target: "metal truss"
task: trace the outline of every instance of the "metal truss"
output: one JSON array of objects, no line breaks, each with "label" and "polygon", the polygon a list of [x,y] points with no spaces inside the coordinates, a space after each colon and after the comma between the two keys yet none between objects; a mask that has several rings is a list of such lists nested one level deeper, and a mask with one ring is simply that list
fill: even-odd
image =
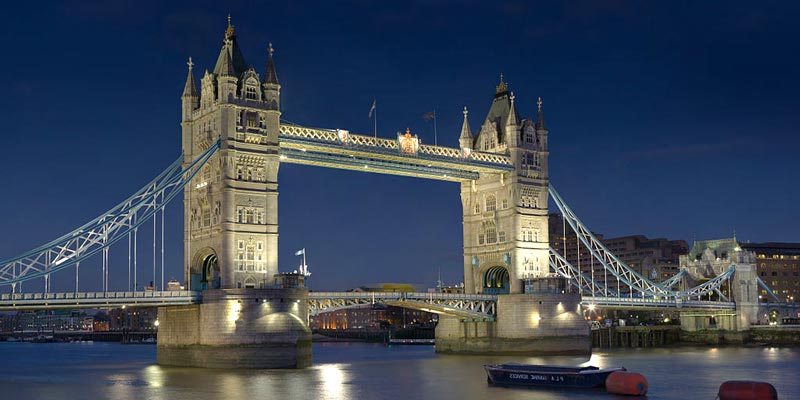
[{"label": "metal truss", "polygon": [[200,170],[219,148],[220,144],[218,140],[184,168],[182,166],[183,156],[180,157],[154,179],[123,202],[80,227],[52,241],[16,257],[0,262],[0,285],[15,285],[19,282],[42,277],[48,278],[50,274],[74,265],[107,248],[127,235],[158,212],[176,196],[182,192],[183,188]]},{"label": "metal truss", "polygon": [[687,273],[686,269],[681,269],[678,273],[666,280],[658,284],[661,287],[665,290],[671,290],[672,287],[683,279]]},{"label": "metal truss", "polygon": [[632,269],[628,266],[609,250],[603,243],[599,241],[566,204],[551,184],[549,190],[550,195],[566,220],[576,233],[579,239],[589,250],[594,258],[600,262],[605,269],[627,286],[631,288],[631,295],[633,298],[633,291],[639,292],[640,297],[675,297],[677,293],[665,289],[659,285],[649,280]]},{"label": "metal truss", "polygon": [[[728,298],[724,296],[720,290],[721,284],[733,278],[735,271],[735,266],[731,266],[727,271],[702,284],[683,291],[674,291],[670,289],[685,277],[687,271],[683,270],[674,276],[661,283],[654,283],[632,269],[611,252],[602,242],[598,240],[569,207],[551,185],[549,189],[550,195],[566,220],[577,235],[582,244],[587,247],[594,258],[610,273],[631,289],[628,298],[632,301],[638,301],[644,303],[649,299],[677,302],[687,299],[698,298],[711,292],[716,292],[722,300],[727,302]],[[599,284],[584,275],[576,275],[572,273],[571,277],[579,279],[579,288],[589,288],[590,293],[597,293],[596,289],[591,290]],[[557,262],[569,264],[563,257]],[[551,248],[551,265],[554,252]],[[566,271],[564,267],[560,267],[562,271]],[[573,271],[581,272],[573,267]],[[566,276],[557,269],[562,276]]]},{"label": "metal truss", "polygon": [[735,309],[735,303],[728,301],[712,301],[690,300],[684,300],[680,298],[663,298],[659,299],[651,298],[606,297],[583,298],[582,304],[586,305],[590,304],[605,309],[633,309],[656,310],[668,308],[700,309],[721,310],[728,310]]},{"label": "metal truss", "polygon": [[308,299],[309,307],[309,314],[314,315],[323,312],[374,304],[383,304],[415,309],[462,318],[473,318],[487,320],[493,320],[496,314],[496,306],[497,296],[493,295],[477,294],[418,293],[406,292],[311,292]]},{"label": "metal truss", "polygon": [[680,292],[681,297],[690,298],[696,297],[698,298],[711,292],[715,291],[721,295],[719,289],[721,285],[733,277],[735,272],[735,265],[731,265],[725,272],[715,277],[704,283],[684,291]]},{"label": "metal truss", "polygon": [[617,293],[609,289],[604,284],[600,284],[590,278],[592,277],[587,276],[570,263],[559,253],[551,247],[549,250],[550,255],[549,260],[550,266],[554,272],[563,277],[569,279],[569,282],[580,290],[582,294],[588,294],[593,297],[598,296],[606,296],[609,294],[616,297]]},{"label": "metal truss", "polygon": [[775,299],[775,301],[780,303],[781,301],[779,298],[763,280],[759,277],[757,277],[757,281],[759,286],[767,292],[771,297]]},{"label": "metal truss", "polygon": [[28,310],[45,309],[122,307],[120,306],[133,307],[183,305],[196,303],[200,302],[200,293],[195,291],[134,291],[132,292],[78,292],[56,293],[26,293],[0,294],[0,311],[11,310]]}]

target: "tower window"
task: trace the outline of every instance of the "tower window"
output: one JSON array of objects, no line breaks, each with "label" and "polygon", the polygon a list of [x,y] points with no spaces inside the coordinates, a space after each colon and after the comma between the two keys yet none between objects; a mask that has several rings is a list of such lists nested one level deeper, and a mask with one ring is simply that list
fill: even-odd
[{"label": "tower window", "polygon": [[497,242],[498,237],[496,227],[494,221],[487,221],[482,223],[481,227],[480,227],[478,239],[479,239],[479,244],[484,244],[484,240],[486,244],[492,244]]},{"label": "tower window", "polygon": [[528,208],[534,208],[538,207],[538,202],[536,192],[531,188],[522,188],[520,195],[520,206]]},{"label": "tower window", "polygon": [[256,100],[258,99],[258,95],[257,90],[254,86],[247,86],[246,89],[246,97],[247,99]]},{"label": "tower window", "polygon": [[485,210],[488,212],[489,211],[495,211],[497,206],[496,197],[493,195],[488,195],[486,198]]},{"label": "tower window", "polygon": [[253,128],[257,127],[258,118],[257,114],[253,113],[248,113],[246,117],[246,121],[248,129],[249,128]]},{"label": "tower window", "polygon": [[491,225],[487,228],[486,233],[486,240],[487,244],[497,243],[497,234],[496,229],[494,225]]},{"label": "tower window", "polygon": [[524,142],[530,144],[534,143],[535,139],[534,133],[533,129],[529,127],[530,128],[525,129],[524,136]]},{"label": "tower window", "polygon": [[525,153],[522,160],[523,167],[528,168],[538,169],[540,165],[539,164],[539,158],[537,153]]}]

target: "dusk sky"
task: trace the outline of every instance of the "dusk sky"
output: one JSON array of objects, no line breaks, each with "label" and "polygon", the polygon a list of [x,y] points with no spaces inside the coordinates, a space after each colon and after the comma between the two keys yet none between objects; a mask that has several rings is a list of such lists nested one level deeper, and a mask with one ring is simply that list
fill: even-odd
[{"label": "dusk sky", "polygon": [[[610,236],[635,234],[684,240],[730,237],[735,230],[740,240],[800,242],[800,195],[798,151],[800,144],[800,7],[792,2],[491,1],[353,2],[218,2],[78,1],[58,2],[13,2],[5,5],[0,32],[3,54],[0,66],[0,111],[4,141],[2,215],[0,258],[8,258],[64,234],[123,200],[180,155],[180,95],[186,78],[186,58],[193,56],[198,80],[203,69],[212,69],[219,52],[227,15],[231,14],[246,61],[263,74],[267,43],[272,41],[282,92],[283,118],[298,124],[372,134],[373,125],[367,114],[373,98],[377,99],[378,135],[387,138],[408,127],[433,144],[433,125],[420,117],[433,109],[437,111],[439,144],[457,147],[463,107],[468,106],[473,132],[484,122],[501,71],[515,94],[519,114],[528,118],[536,112],[536,98],[541,95],[549,128],[551,182],[591,230]],[[439,267],[447,284],[463,281],[461,207],[458,184],[284,164],[279,175],[280,270],[292,270],[298,263],[294,250],[308,248],[312,289],[346,289],[373,282],[410,282],[434,285]],[[179,198],[167,211],[167,277],[182,277],[182,205]],[[125,286],[127,248],[112,249],[112,283]],[[64,271],[52,286],[54,290],[70,288],[72,274]],[[139,259],[151,257],[151,241],[144,235]],[[87,287],[100,274],[86,267]]]}]

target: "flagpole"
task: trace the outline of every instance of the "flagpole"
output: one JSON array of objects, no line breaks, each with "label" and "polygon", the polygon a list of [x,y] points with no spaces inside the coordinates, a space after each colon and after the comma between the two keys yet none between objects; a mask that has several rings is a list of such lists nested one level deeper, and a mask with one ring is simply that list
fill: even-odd
[{"label": "flagpole", "polygon": [[303,250],[303,269],[302,274],[303,272],[304,276],[307,271],[306,258],[306,252],[304,247]]},{"label": "flagpole", "polygon": [[438,139],[436,115],[435,109],[434,108],[433,113],[434,128],[435,140],[435,145],[439,146],[438,145]]},{"label": "flagpole", "polygon": [[374,137],[377,138],[377,107],[375,107],[374,112]]}]

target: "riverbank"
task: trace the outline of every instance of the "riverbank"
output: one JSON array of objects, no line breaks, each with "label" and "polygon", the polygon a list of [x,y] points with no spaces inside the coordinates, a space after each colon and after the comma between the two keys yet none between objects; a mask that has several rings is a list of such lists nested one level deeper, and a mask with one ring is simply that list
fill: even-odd
[{"label": "riverbank", "polygon": [[680,342],[684,344],[697,345],[710,345],[714,346],[721,345],[769,346],[800,346],[800,326],[764,326],[754,327],[747,331],[711,330],[703,330],[690,332],[686,331],[681,331],[680,336]]},{"label": "riverbank", "polygon": [[680,326],[633,326],[601,328],[592,331],[592,344],[594,349],[663,347],[687,345],[700,346],[719,346],[724,345],[789,347],[800,346],[800,326],[779,326],[756,326],[747,331],[736,331],[716,329],[712,330],[687,331],[681,330]]}]

